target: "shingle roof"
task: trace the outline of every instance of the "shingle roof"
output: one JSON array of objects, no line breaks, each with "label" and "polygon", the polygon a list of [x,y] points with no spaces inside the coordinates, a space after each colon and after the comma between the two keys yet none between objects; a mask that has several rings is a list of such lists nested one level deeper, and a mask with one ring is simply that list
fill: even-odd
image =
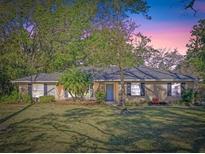
[{"label": "shingle roof", "polygon": [[[124,70],[125,80],[126,81],[133,81],[144,80],[151,81],[155,80],[156,81],[158,80],[163,81],[161,80],[168,81],[174,81],[181,80],[186,81],[191,80],[197,80],[197,78],[189,75],[183,75],[175,72],[167,71],[163,71],[159,70],[144,66],[140,66],[138,67],[128,68]],[[110,68],[103,71],[95,77],[95,80],[103,80],[107,81],[120,80],[120,72],[118,68],[116,67],[112,67],[114,68]]]},{"label": "shingle roof", "polygon": [[61,73],[40,73],[35,75],[29,76],[28,76],[18,79],[12,82],[32,82],[30,81],[35,82],[58,82],[59,76],[60,78]]},{"label": "shingle roof", "polygon": [[[124,70],[125,80],[126,81],[191,81],[198,80],[198,78],[188,75],[184,75],[177,73],[169,71],[163,71],[144,66],[140,66],[138,67],[128,68]],[[88,68],[81,68],[81,70],[82,70],[93,74],[93,80],[102,81],[120,81],[120,72],[118,68],[116,67],[112,67],[105,69]],[[30,82],[32,76],[32,80],[36,82],[57,82],[60,77],[61,73],[51,73],[47,74],[45,73],[41,73],[37,75],[28,76],[14,81],[12,82]]]}]

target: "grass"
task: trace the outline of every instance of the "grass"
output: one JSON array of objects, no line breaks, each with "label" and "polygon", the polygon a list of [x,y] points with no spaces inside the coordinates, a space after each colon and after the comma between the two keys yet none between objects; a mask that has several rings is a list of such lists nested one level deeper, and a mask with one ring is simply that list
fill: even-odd
[{"label": "grass", "polygon": [[[129,107],[130,111],[129,115],[120,115],[117,109],[109,106],[97,105],[88,106],[78,105],[40,104],[36,104],[27,108],[21,112],[1,123],[0,124],[0,152],[205,152],[205,108],[199,107]],[[10,112],[13,107],[11,104],[2,104],[0,107],[0,115]],[[16,112],[21,106],[16,105],[16,110],[11,111]]]}]

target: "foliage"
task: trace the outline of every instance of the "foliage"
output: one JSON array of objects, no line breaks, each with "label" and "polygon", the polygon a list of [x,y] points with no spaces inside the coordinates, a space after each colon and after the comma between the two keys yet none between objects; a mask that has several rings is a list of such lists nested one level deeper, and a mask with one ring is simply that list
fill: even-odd
[{"label": "foliage", "polygon": [[19,95],[18,91],[14,90],[9,94],[11,95],[6,95],[1,97],[1,102],[8,103],[19,103],[20,99],[20,93]]},{"label": "foliage", "polygon": [[196,99],[196,103],[197,101],[200,105],[202,102],[205,102],[205,84],[200,83],[199,85],[198,83],[198,86],[195,101]]},{"label": "foliage", "polygon": [[88,58],[87,59],[88,64],[92,65],[93,66],[109,67],[111,65],[115,65],[119,69],[119,73],[120,75],[122,88],[120,89],[124,92],[121,92],[121,96],[122,96],[120,100],[121,104],[124,104],[125,95],[124,76],[124,69],[127,67],[135,66],[140,64],[141,60],[137,60],[132,51],[133,51],[133,46],[127,42],[129,41],[128,34],[123,28],[124,27],[115,27],[113,28],[104,28],[100,30],[95,30],[89,38],[87,38],[86,43],[86,50],[89,54]]},{"label": "foliage", "polygon": [[84,95],[84,94],[88,92],[88,88],[91,83],[91,78],[90,74],[88,74],[84,72],[77,68],[71,68],[64,72],[60,79],[59,83],[63,85],[66,91],[68,91],[74,100],[80,97],[82,99]]},{"label": "foliage", "polygon": [[10,83],[9,78],[7,74],[2,70],[0,70],[0,97],[4,95],[9,94],[13,88],[11,82]]},{"label": "foliage", "polygon": [[178,50],[176,49],[172,50],[164,49],[155,49],[151,44],[150,46],[151,41],[152,40],[148,37],[140,33],[138,33],[135,38],[135,46],[136,46],[134,50],[135,56],[139,58],[140,57],[144,64],[144,65],[159,69],[164,70],[173,70],[180,64],[181,64],[184,59],[184,56],[180,54]]},{"label": "foliage", "polygon": [[[134,29],[123,19],[127,19],[128,13],[139,14],[141,13],[148,18],[147,12],[149,8],[146,1],[140,0],[122,1],[124,0],[116,1],[113,0],[109,1],[100,0],[84,1],[85,0],[67,1],[61,0],[55,1],[39,0],[33,1],[29,0],[15,1],[12,0],[8,2],[1,1],[0,20],[0,26],[3,27],[0,32],[1,39],[0,46],[2,50],[0,61],[2,62],[2,70],[8,74],[8,78],[11,80],[27,75],[34,74],[41,72],[48,72],[56,70],[64,70],[69,67],[89,64],[90,65],[102,65],[107,66],[113,64],[118,65],[121,71],[122,80],[123,82],[123,76],[122,72],[125,67],[129,66],[133,66],[136,61],[133,57],[132,51],[132,46],[128,42],[129,37]],[[90,42],[85,40],[88,36]],[[122,89],[124,89],[124,84],[122,84]],[[103,27],[101,32],[100,27]]]},{"label": "foliage", "polygon": [[120,100],[119,104],[124,106],[125,98],[125,92],[124,73],[124,69],[127,67],[139,65],[142,61],[141,58],[136,58],[134,55],[133,50],[132,37],[134,37],[134,32],[137,27],[135,23],[128,19],[127,12],[138,14],[142,13],[149,18],[147,14],[148,8],[147,3],[144,1],[138,0],[140,1],[114,1],[106,1],[99,6],[98,10],[100,13],[100,15],[97,15],[96,26],[98,28],[93,28],[89,37],[87,37],[86,42],[85,49],[89,54],[88,58],[86,59],[89,65],[96,66],[100,66],[109,67],[110,65],[114,65],[118,67],[120,76],[121,85]]},{"label": "foliage", "polygon": [[[65,69],[65,67],[78,64],[84,57],[82,53],[82,49],[80,45],[81,41],[80,40],[84,30],[88,28],[91,22],[91,18],[95,13],[95,2],[89,2],[81,0],[78,0],[69,4],[62,0],[56,1],[47,1],[45,0],[41,1],[21,0],[14,1],[12,0],[8,2],[1,1],[0,12],[0,39],[1,55],[0,60],[1,66],[0,70],[8,77],[2,79],[2,83],[7,83],[7,80],[12,80],[24,76],[41,72],[48,72],[53,71],[56,69]],[[2,88],[3,92],[9,94],[8,88]]]},{"label": "foliage", "polygon": [[[199,20],[197,25],[194,25],[192,30],[191,33],[191,37],[188,44],[187,43],[188,51],[184,62],[180,67],[179,65],[179,70],[183,73],[195,74],[196,75],[205,79],[205,41],[205,19],[201,20]],[[187,69],[188,68],[190,69]]]},{"label": "foliage", "polygon": [[48,103],[55,102],[55,97],[53,96],[40,96],[39,98],[39,102],[42,103]]},{"label": "foliage", "polygon": [[95,95],[97,103],[98,102],[99,103],[103,103],[104,102],[106,97],[104,92],[100,91],[97,91]]},{"label": "foliage", "polygon": [[20,94],[20,101],[23,103],[31,103],[32,101],[32,99],[30,95],[26,94]]},{"label": "foliage", "polygon": [[17,90],[13,89],[15,90],[12,90],[10,94],[6,95],[0,97],[0,102],[7,103],[31,103],[31,99],[30,95],[26,94],[20,94]]},{"label": "foliage", "polygon": [[193,89],[187,89],[183,91],[181,95],[182,99],[182,101],[188,102],[191,103],[194,98],[194,93]]}]

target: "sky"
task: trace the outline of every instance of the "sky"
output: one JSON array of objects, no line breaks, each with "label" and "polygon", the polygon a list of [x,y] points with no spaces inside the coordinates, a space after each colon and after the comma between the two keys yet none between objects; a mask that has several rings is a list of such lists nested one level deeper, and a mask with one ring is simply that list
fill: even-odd
[{"label": "sky", "polygon": [[136,30],[151,38],[152,42],[150,43],[156,48],[162,48],[173,49],[177,48],[178,50],[181,54],[185,54],[187,49],[186,46],[190,38],[191,34],[192,27],[196,24],[199,19],[205,19],[205,0],[196,0],[194,7],[197,11],[197,12],[194,16],[194,12],[191,10],[186,10],[184,9],[185,5],[185,3],[191,1],[189,0],[147,0],[148,4],[151,8],[150,8],[148,13],[152,18],[151,20],[147,20],[144,16],[140,15],[133,15],[129,16],[140,26]]}]

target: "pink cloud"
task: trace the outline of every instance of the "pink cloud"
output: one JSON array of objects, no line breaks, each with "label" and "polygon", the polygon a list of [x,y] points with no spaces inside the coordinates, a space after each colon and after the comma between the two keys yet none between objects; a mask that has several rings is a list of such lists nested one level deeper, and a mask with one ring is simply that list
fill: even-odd
[{"label": "pink cloud", "polygon": [[143,34],[151,38],[151,44],[152,44],[154,48],[163,48],[172,49],[176,48],[178,49],[180,53],[185,54],[187,49],[186,46],[190,38],[190,32],[192,28],[192,25],[170,25],[166,23],[163,24],[158,25],[156,25],[151,28],[143,29],[145,30],[140,30]]}]

